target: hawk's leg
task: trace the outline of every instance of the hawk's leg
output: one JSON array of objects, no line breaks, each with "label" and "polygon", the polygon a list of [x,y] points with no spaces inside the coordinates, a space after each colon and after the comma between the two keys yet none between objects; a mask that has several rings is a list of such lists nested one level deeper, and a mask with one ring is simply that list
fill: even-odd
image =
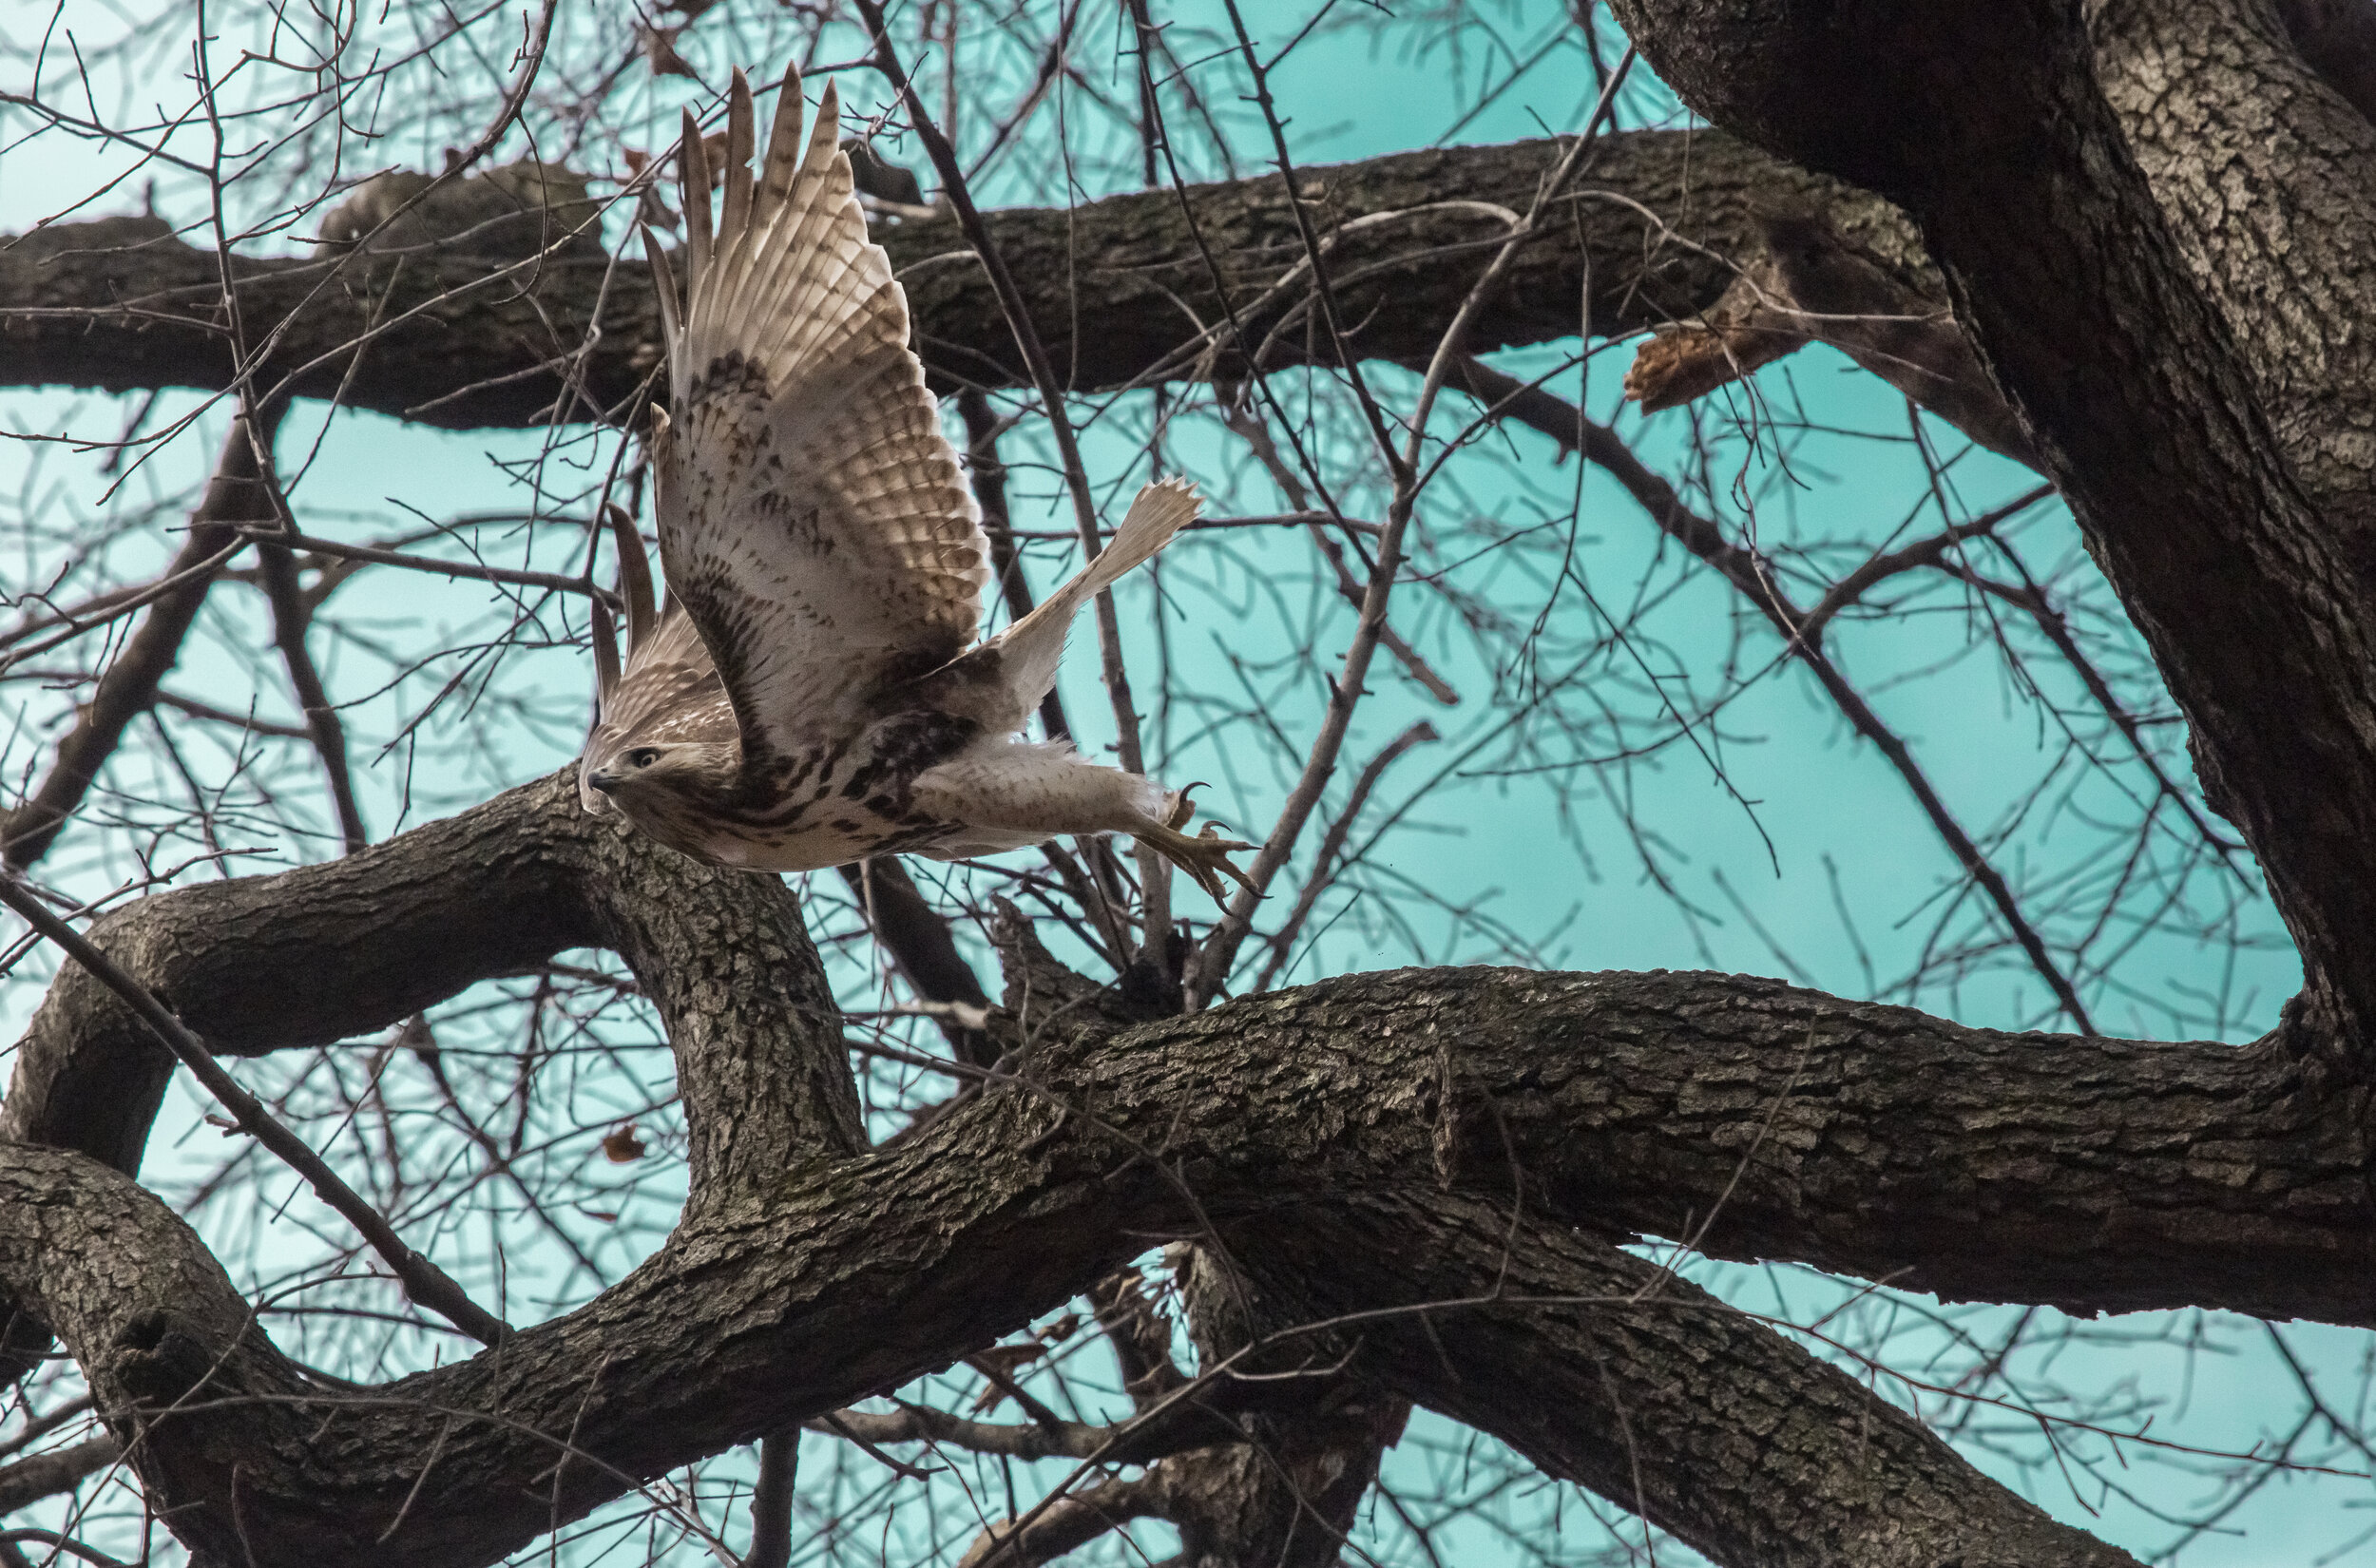
[{"label": "hawk's leg", "polygon": [[1175,794],[1151,779],[1091,762],[1064,744],[1003,740],[976,745],[916,776],[910,789],[913,805],[922,814],[964,827],[940,852],[968,852],[963,846],[997,835],[1030,835],[1018,841],[1032,842],[1062,834],[1128,833],[1146,843],[1183,870],[1218,902],[1223,902],[1223,874],[1251,886],[1226,855],[1254,846],[1221,836],[1211,824],[1199,836],[1180,832],[1194,814],[1185,792]]}]

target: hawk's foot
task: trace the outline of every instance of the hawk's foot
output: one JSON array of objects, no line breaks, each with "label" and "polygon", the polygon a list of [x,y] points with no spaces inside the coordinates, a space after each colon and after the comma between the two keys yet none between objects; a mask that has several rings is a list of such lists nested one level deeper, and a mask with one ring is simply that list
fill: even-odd
[{"label": "hawk's foot", "polygon": [[1191,835],[1178,830],[1193,813],[1183,795],[1172,813],[1172,823],[1137,830],[1134,835],[1184,871],[1219,905],[1227,902],[1221,878],[1224,874],[1251,892],[1256,890],[1247,875],[1225,857],[1234,851],[1255,849],[1252,844],[1221,836],[1218,826],[1208,822],[1200,834]]}]

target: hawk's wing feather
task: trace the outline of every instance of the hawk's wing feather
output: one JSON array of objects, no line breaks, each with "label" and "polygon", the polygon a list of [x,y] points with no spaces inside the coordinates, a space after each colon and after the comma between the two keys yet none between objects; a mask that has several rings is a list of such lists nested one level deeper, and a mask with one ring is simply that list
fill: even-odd
[{"label": "hawk's wing feather", "polygon": [[651,637],[657,619],[650,564],[632,516],[623,506],[606,502],[603,508],[619,558],[619,593],[626,611],[629,652]]},{"label": "hawk's wing feather", "polygon": [[738,720],[747,768],[847,734],[876,692],[948,663],[972,641],[989,572],[979,516],[909,343],[907,302],[882,250],[868,238],[846,155],[839,150],[837,96],[828,86],[815,127],[803,138],[798,82],[786,80],[761,175],[751,179],[752,116],[748,86],[738,72],[730,97],[728,171],[715,241],[707,235],[707,175],[697,128],[684,142],[690,276],[669,365],[675,417],[655,421],[656,508],[672,604],[682,604],[715,659]]},{"label": "hawk's wing feather", "polygon": [[[631,740],[662,745],[685,741],[722,740],[735,733],[724,689],[697,625],[673,601],[648,638],[630,648],[620,680],[603,708],[598,734],[619,746]],[[588,747],[589,755],[607,751],[607,747]]]}]

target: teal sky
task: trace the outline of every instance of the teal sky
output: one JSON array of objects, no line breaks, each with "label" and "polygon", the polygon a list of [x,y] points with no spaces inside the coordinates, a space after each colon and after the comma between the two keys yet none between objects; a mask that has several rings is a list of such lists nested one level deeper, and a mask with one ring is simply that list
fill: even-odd
[{"label": "teal sky", "polygon": [[[1491,776],[1492,748],[1458,764],[1465,739],[1485,729],[1496,674],[1441,614],[1421,618],[1412,634],[1468,700],[1448,714],[1399,675],[1376,678],[1349,755],[1362,759],[1422,717],[1448,737],[1404,759],[1376,800],[1381,812],[1428,784],[1413,821],[1380,849],[1386,869],[1524,935],[1543,962],[1573,968],[1722,967],[1865,995],[1917,965],[1950,863],[1899,778],[1794,669],[1758,679],[1729,702],[1698,747],[1672,744],[1622,774]],[[1710,414],[1724,470],[1711,484],[1770,539],[1886,539],[1923,505],[1927,486],[1898,394],[1819,349],[1763,373],[1765,399],[1831,430],[1790,435],[1787,463],[1752,462]],[[1968,621],[1935,605],[1902,622],[1840,626],[1839,657],[1976,832],[2012,821],[2055,745],[2000,662],[1972,653]],[[2027,1374],[2079,1390],[2164,1399],[2155,1436],[2231,1451],[2274,1437],[2296,1406],[2274,1348],[2259,1327],[2174,1313],[2094,1325],[2099,1343],[2056,1343],[2047,1314]],[[1323,29],[1276,73],[1299,161],[1350,160],[1436,142],[1460,120],[1468,84],[1527,57],[1560,10],[1541,1],[1488,9],[1506,43],[1421,53]],[[444,433],[309,407],[283,432],[283,456],[321,441],[298,502],[315,532],[362,540],[402,527],[407,507],[436,518],[517,507],[522,497],[495,465],[534,456],[537,439],[518,431]],[[1680,564],[1629,497],[1597,471],[1581,478],[1575,572],[1593,601],[1621,615],[1646,582],[1663,596],[1637,623],[1632,657],[1677,700],[1722,690],[1727,660],[1770,660],[1772,638],[1733,633],[1736,596],[1711,573]],[[1170,559],[1162,611],[1142,583],[1122,596],[1135,667],[1152,665],[1159,612],[1184,686],[1230,689],[1230,661],[1286,658],[1295,618],[1264,609],[1266,592],[1302,603],[1310,549],[1298,534],[1193,535]],[[365,816],[377,838],[554,768],[574,753],[591,678],[582,653],[507,653],[504,679],[533,717],[501,752],[440,755],[431,768],[361,745]],[[2165,1037],[2213,992],[2232,1039],[2267,1027],[2299,975],[2271,912],[2257,903],[2235,911],[2245,946],[2150,934],[2123,960],[2097,1020],[2107,1032]],[[2365,1480],[2290,1477],[2270,1484],[2176,1558],[2191,1568],[2376,1562],[2376,1545],[2346,1547],[2376,1501]],[[1524,520],[1562,512],[1578,495],[1575,464],[1554,467],[1548,441],[1523,431],[1482,443],[1455,466],[1456,494],[1429,503],[1449,554],[1468,516]],[[1295,974],[1498,956],[1478,930],[1447,920],[1371,921],[1359,909],[1335,923]],[[370,582],[369,631],[450,645],[505,626],[481,584],[407,576]],[[1575,127],[1593,95],[1570,53],[1556,53],[1454,139],[1491,143]],[[2090,822],[2112,807],[2082,789],[2019,819],[1999,862],[2017,882],[2047,882],[2101,849]],[[1240,827],[1266,823],[1284,784],[1276,767],[1200,738],[1183,720],[1167,774],[1213,778],[1210,808]],[[93,461],[64,449],[0,446],[0,494],[104,516]],[[41,156],[0,153],[0,230],[12,230],[88,191],[95,172],[43,143]],[[1274,512],[1286,503],[1209,422],[1181,421],[1171,449],[1230,511]],[[2040,985],[2002,966],[1962,987],[1925,989],[1920,1004],[1978,1025],[2052,1026]],[[2041,1504],[2142,1553],[2169,1543],[2171,1528],[2048,1467]],[[96,395],[10,391],[0,402],[10,430],[114,437],[126,410]],[[357,736],[393,734],[419,693],[371,695],[381,664],[361,641],[325,654]],[[259,633],[236,606],[187,657],[172,684],[193,694],[248,694],[240,648]],[[1706,1280],[1750,1309],[1810,1315],[1841,1288],[1789,1271],[1709,1270]],[[2290,1326],[2286,1339],[2334,1399],[2353,1400],[2371,1341],[2364,1332]],[[2022,493],[2035,476],[1983,452],[1953,465],[1950,505],[1968,516]],[[125,488],[168,497],[202,475],[221,426],[204,418]],[[2017,530],[2026,559],[2079,584],[2091,574],[2068,517],[2049,505]],[[1550,383],[1632,432],[1616,392],[1629,351],[1614,351]],[[1142,397],[1095,426],[1086,446],[1093,472],[1118,474],[1138,459]],[[1939,1328],[1874,1297],[1853,1310],[1904,1317],[1887,1335],[1903,1367],[1917,1367]],[[2211,1483],[2145,1466],[2118,1474],[2175,1510],[2213,1494]],[[489,536],[490,559],[566,570],[566,541]],[[1671,414],[1639,431],[1644,458],[1684,472],[1689,424]],[[1618,789],[1658,841],[1669,891],[1651,879],[1609,799]],[[1020,474],[1018,526],[1066,527],[1044,475]],[[1077,641],[1063,687],[1077,717],[1101,712],[1086,635]],[[1015,162],[992,177],[992,200],[1050,199],[1048,168]],[[9,1023],[29,1012],[47,967],[29,964],[0,995]],[[73,865],[89,884],[122,870],[122,849]],[[1550,367],[1571,343],[1504,361],[1525,374]],[[1654,113],[1662,89],[1642,70],[1628,105]],[[322,843],[258,844],[284,861],[330,852]],[[1974,1457],[2019,1484],[2036,1478],[1981,1447]],[[1999,1308],[1957,1318],[1973,1334],[2015,1315]],[[1518,1560],[1478,1535],[1471,1561]],[[0,579],[29,582],[36,564],[0,561]],[[1562,618],[1593,614],[1579,589],[1559,602]],[[0,758],[19,768],[35,751],[20,735]],[[1391,1463],[1434,1463],[1417,1438]],[[2185,1348],[2199,1328],[2221,1342],[2211,1353]],[[1962,439],[1932,424],[1940,451],[1960,452]],[[1102,66],[1108,41],[1095,33],[1083,46]],[[1304,736],[1315,703],[1284,720]],[[1447,397],[1441,429],[1471,411]],[[125,555],[170,547],[152,533]],[[159,419],[197,400],[164,398]],[[1285,8],[1256,24],[1286,29]]]}]

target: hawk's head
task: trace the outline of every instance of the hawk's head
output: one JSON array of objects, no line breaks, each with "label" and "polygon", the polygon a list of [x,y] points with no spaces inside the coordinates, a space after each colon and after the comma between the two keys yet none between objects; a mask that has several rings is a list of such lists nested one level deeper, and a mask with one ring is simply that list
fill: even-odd
[{"label": "hawk's head", "polygon": [[664,742],[632,738],[614,747],[589,749],[580,767],[581,800],[591,813],[605,814],[614,808],[643,832],[688,853],[699,853],[699,847],[709,838],[721,796],[732,789],[739,772],[735,748],[705,741]]}]

